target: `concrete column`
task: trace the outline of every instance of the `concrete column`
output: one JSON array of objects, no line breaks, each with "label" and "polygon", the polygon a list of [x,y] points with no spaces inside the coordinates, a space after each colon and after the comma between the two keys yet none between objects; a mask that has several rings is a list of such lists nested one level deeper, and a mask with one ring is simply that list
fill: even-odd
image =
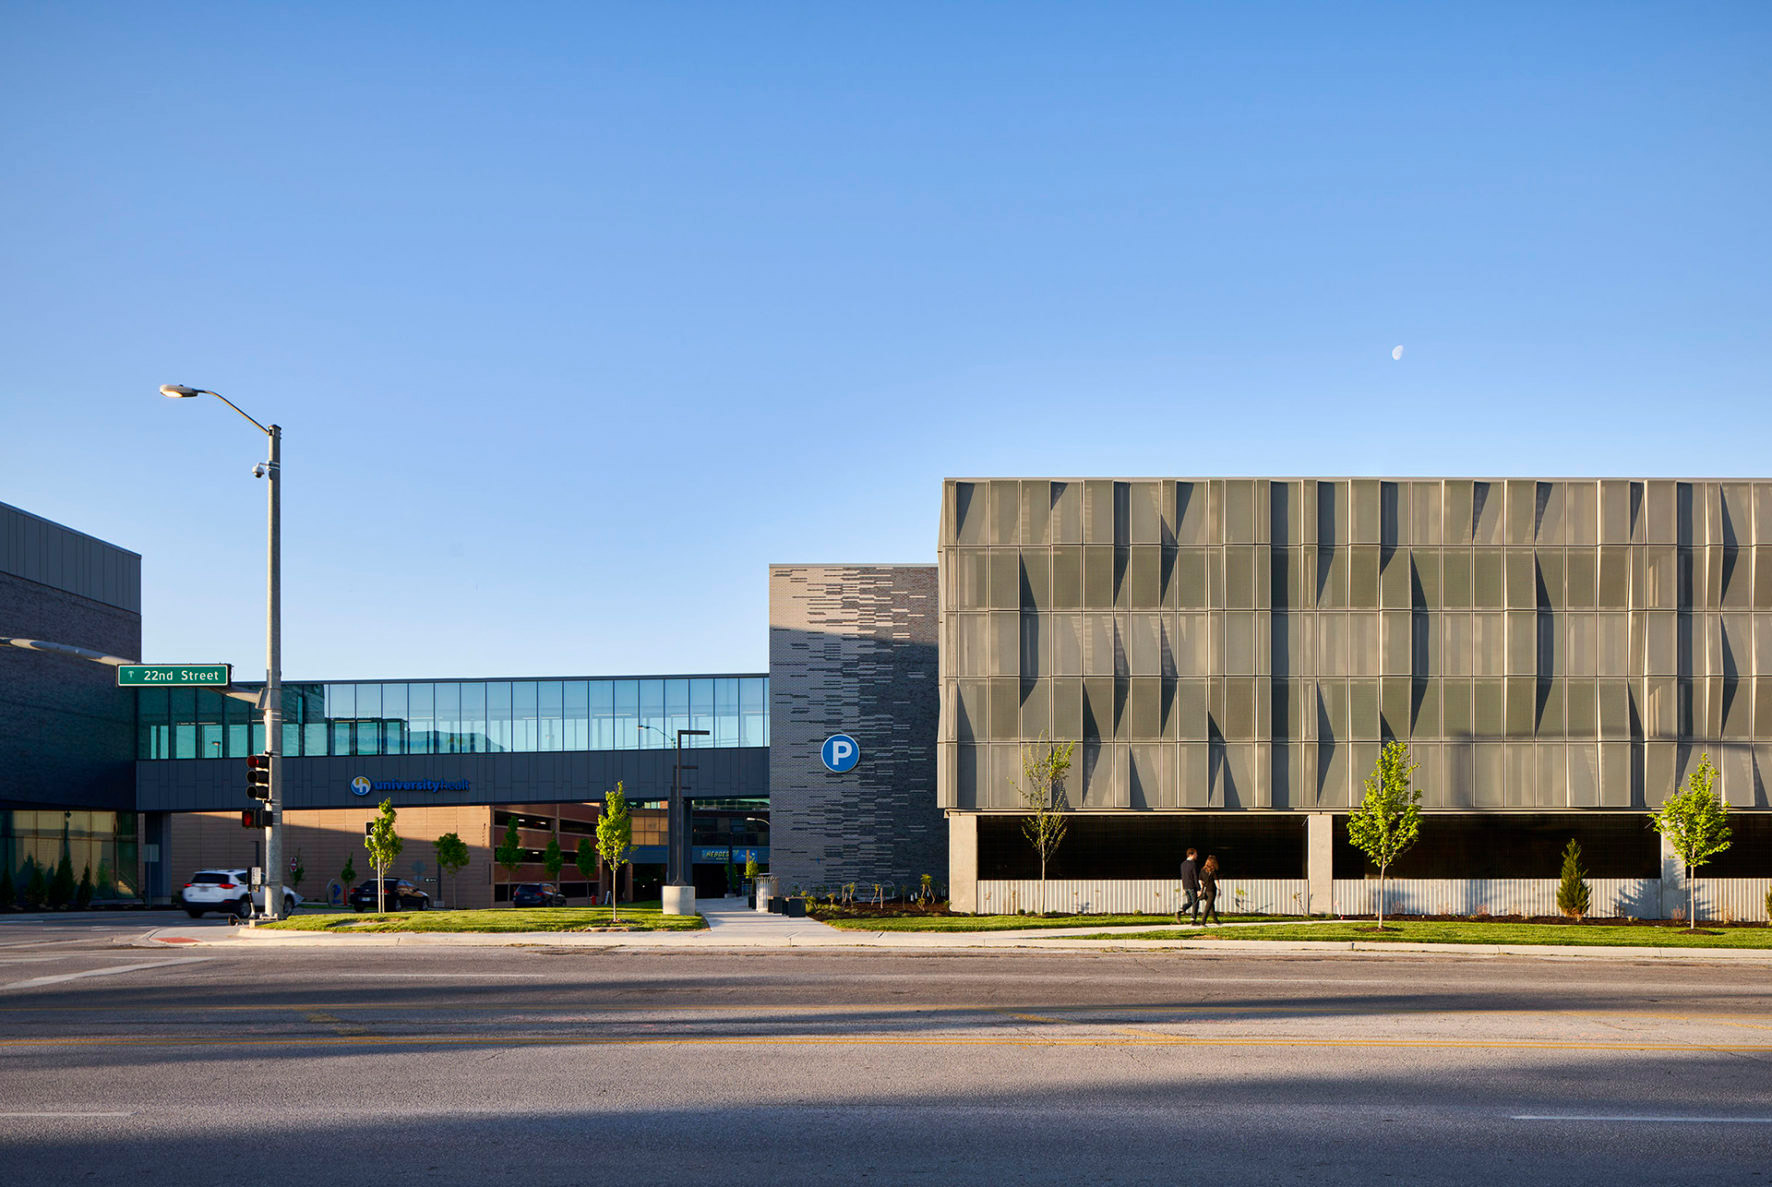
[{"label": "concrete column", "polygon": [[1671,918],[1674,910],[1686,911],[1688,904],[1688,893],[1684,867],[1665,836],[1658,836],[1660,848],[1661,881],[1660,918]]},{"label": "concrete column", "polygon": [[1333,892],[1333,815],[1326,812],[1312,812],[1307,817],[1307,868],[1309,913],[1313,915],[1329,915],[1334,913]]},{"label": "concrete column", "polygon": [[948,815],[949,837],[948,849],[949,861],[948,881],[950,910],[959,913],[976,913],[978,900],[977,823],[976,814],[956,813]]}]

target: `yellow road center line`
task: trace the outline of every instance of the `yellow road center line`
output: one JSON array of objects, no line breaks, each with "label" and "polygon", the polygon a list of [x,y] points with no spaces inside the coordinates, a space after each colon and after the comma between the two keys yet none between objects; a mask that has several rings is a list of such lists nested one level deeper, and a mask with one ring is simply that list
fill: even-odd
[{"label": "yellow road center line", "polygon": [[0,1040],[0,1048],[137,1047],[290,1047],[360,1045],[412,1046],[785,1046],[1030,1047],[1121,1047],[1128,1046],[1347,1049],[1539,1050],[1546,1051],[1772,1053],[1772,1045],[1758,1044],[1502,1040],[1378,1039],[1335,1039],[1190,1036],[1123,1031],[1137,1041],[1107,1037],[1030,1037],[1026,1035],[964,1036],[859,1034],[855,1035],[765,1035],[606,1036],[568,1035],[392,1035],[344,1034],[333,1036],[217,1036],[205,1033],[180,1036],[81,1036],[62,1038]]},{"label": "yellow road center line", "polygon": [[318,1010],[304,1011],[304,1016],[309,1022],[330,1027],[337,1035],[345,1037],[370,1037],[372,1032],[361,1026],[347,1022],[331,1014]]}]

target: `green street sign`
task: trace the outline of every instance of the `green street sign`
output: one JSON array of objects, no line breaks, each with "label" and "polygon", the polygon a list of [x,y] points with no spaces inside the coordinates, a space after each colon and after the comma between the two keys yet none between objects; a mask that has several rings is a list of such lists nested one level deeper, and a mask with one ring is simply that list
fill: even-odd
[{"label": "green street sign", "polygon": [[117,668],[117,685],[125,687],[199,687],[226,688],[231,682],[231,665],[225,664],[155,664],[121,665]]}]

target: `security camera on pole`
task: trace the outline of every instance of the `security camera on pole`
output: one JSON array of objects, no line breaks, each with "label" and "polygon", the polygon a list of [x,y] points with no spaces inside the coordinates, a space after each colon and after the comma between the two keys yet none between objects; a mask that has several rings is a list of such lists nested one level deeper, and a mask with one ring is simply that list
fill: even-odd
[{"label": "security camera on pole", "polygon": [[273,919],[280,917],[284,906],[283,881],[284,877],[280,830],[282,805],[281,784],[282,715],[280,665],[280,426],[262,424],[217,392],[180,385],[162,385],[159,392],[168,398],[183,399],[208,394],[221,400],[269,438],[267,461],[253,467],[254,476],[268,479],[267,619],[267,675],[262,704],[269,774],[265,800],[265,850],[263,915]]}]

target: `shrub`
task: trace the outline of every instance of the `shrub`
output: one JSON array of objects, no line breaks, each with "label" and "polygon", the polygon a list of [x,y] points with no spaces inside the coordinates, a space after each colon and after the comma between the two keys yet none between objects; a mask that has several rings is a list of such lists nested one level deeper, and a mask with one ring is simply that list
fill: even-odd
[{"label": "shrub", "polygon": [[15,904],[16,896],[16,887],[13,873],[9,868],[0,872],[0,911],[9,909]]},{"label": "shrub", "polygon": [[64,908],[72,902],[76,891],[76,886],[71,867],[71,861],[65,853],[47,884],[47,905],[55,909]]},{"label": "shrub", "polygon": [[1765,903],[1768,916],[1768,925],[1772,927],[1772,888],[1769,888],[1766,896]]},{"label": "shrub", "polygon": [[94,885],[92,879],[90,866],[85,866],[81,878],[75,893],[75,904],[78,909],[84,910],[89,908],[94,894]]},{"label": "shrub", "polygon": [[39,910],[44,906],[47,896],[47,883],[40,865],[32,859],[26,858],[30,866],[23,897],[23,904],[27,910]]},{"label": "shrub", "polygon": [[1591,891],[1580,863],[1581,851],[1579,844],[1572,838],[1564,850],[1559,885],[1556,897],[1557,906],[1562,913],[1578,922],[1582,920],[1590,907]]}]

